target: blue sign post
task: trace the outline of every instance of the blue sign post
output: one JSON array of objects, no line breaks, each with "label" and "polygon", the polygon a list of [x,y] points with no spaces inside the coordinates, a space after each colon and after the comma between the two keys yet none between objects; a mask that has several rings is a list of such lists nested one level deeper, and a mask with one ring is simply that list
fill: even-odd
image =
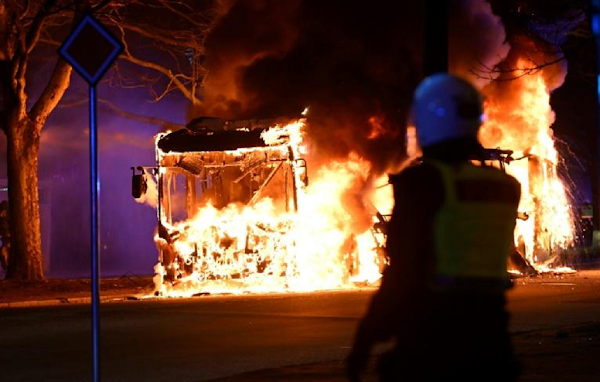
[{"label": "blue sign post", "polygon": [[59,50],[59,55],[73,67],[89,84],[89,112],[90,166],[91,212],[91,266],[92,288],[92,344],[93,366],[93,381],[98,382],[100,378],[99,347],[99,305],[100,301],[99,288],[99,226],[98,201],[100,189],[100,183],[98,173],[97,148],[96,85],[123,49],[122,44],[104,27],[91,15],[87,14],[83,18],[69,35]]}]

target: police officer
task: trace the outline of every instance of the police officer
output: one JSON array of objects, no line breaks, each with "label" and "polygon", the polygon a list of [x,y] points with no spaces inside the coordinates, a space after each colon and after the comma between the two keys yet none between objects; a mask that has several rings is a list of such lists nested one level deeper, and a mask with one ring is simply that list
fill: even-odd
[{"label": "police officer", "polygon": [[393,348],[380,357],[377,366],[381,381],[516,381],[518,374],[518,365],[514,356],[507,327],[509,317],[506,309],[505,290],[511,286],[506,267],[508,254],[512,244],[521,186],[514,178],[495,168],[472,164],[473,159],[481,158],[482,148],[477,139],[482,115],[482,99],[477,90],[466,81],[447,74],[435,74],[425,79],[415,90],[413,102],[413,113],[417,136],[423,155],[421,165],[411,167],[390,179],[394,187],[395,205],[388,229],[387,252],[391,262],[383,274],[382,282],[357,330],[353,347],[347,361],[349,380],[358,381],[373,346],[378,342],[393,340]]}]

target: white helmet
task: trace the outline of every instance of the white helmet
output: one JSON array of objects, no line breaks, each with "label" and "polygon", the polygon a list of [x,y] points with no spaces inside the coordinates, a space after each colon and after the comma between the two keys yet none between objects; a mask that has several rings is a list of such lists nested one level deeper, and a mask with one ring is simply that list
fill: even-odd
[{"label": "white helmet", "polygon": [[413,116],[417,134],[417,138],[421,147],[427,147],[451,139],[462,137],[477,137],[477,133],[481,124],[482,110],[482,99],[478,91],[466,81],[451,75],[443,73],[439,73],[425,78],[419,85],[415,91],[413,99]]}]

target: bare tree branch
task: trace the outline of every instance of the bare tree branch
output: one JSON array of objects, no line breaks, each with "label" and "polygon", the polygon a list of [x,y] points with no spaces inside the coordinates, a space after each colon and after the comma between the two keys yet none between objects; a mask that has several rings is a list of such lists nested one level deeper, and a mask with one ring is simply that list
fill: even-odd
[{"label": "bare tree branch", "polygon": [[150,31],[148,28],[144,28],[140,26],[129,24],[121,24],[124,29],[131,31],[148,38],[157,41],[159,41],[165,44],[182,48],[187,48],[196,43],[194,40],[200,40],[190,32],[190,33],[174,35],[170,35],[168,31],[158,31],[154,29]]},{"label": "bare tree branch", "polygon": [[[497,81],[509,81],[517,79],[527,75],[531,75],[537,73],[546,67],[553,65],[565,60],[564,55],[561,55],[552,60],[541,63],[537,63],[529,58],[529,60],[533,65],[526,67],[515,67],[505,68],[501,66],[497,66],[492,68],[487,66],[482,61],[478,62],[483,69],[472,69],[468,71],[478,78]],[[505,75],[513,74],[509,76]]]},{"label": "bare tree branch", "polygon": [[29,28],[26,39],[26,49],[27,53],[30,53],[36,44],[38,39],[45,20],[52,8],[55,4],[57,0],[48,0],[43,3]]},{"label": "bare tree branch", "polygon": [[[55,108],[62,98],[70,83],[70,79],[72,71],[72,67],[61,58],[59,58],[56,63],[47,85],[29,112],[30,119],[36,122],[35,125],[38,130],[36,134],[40,134],[44,124],[48,116]],[[72,13],[72,26],[76,25],[80,18],[76,12]]]},{"label": "bare tree branch", "polygon": [[61,58],[59,58],[48,83],[41,95],[35,103],[29,114],[32,120],[39,122],[39,128],[41,129],[48,116],[56,106],[69,86],[72,67]]},{"label": "bare tree branch", "polygon": [[[137,82],[146,86],[157,102],[173,91],[178,91],[194,105],[200,104],[197,92],[204,80],[207,71],[202,67],[203,44],[209,32],[214,25],[217,14],[209,0],[201,12],[193,2],[156,0],[142,2],[135,0],[101,0],[92,6],[97,16],[116,28],[119,33],[125,49],[119,59],[157,73],[158,77],[149,77],[144,70],[136,72]],[[165,11],[175,20],[183,20],[183,24],[177,29],[162,30],[160,25],[143,25],[152,21],[134,18],[137,8],[142,6],[156,9],[155,17],[160,18]],[[59,17],[51,18],[37,41],[58,47],[62,43],[56,39],[58,28],[64,28],[64,14]],[[119,81],[121,85],[132,81],[124,81],[124,77],[119,73]],[[140,41],[150,44],[145,48],[141,47]],[[164,25],[171,25],[166,20]],[[149,54],[154,51],[159,54]],[[132,45],[135,41],[134,51]]]},{"label": "bare tree branch", "polygon": [[203,29],[207,28],[210,24],[211,20],[207,18],[204,18],[210,23],[206,24],[198,22],[198,21],[191,17],[187,14],[178,10],[171,6],[170,2],[167,0],[158,0],[161,5],[172,12],[179,17],[184,20],[186,20],[197,27]]},{"label": "bare tree branch", "polygon": [[125,60],[133,63],[139,66],[154,70],[166,76],[168,80],[174,84],[186,98],[192,102],[192,104],[196,104],[199,102],[195,94],[192,94],[188,88],[186,88],[185,84],[181,82],[175,73],[170,69],[156,63],[140,59],[133,56],[130,51],[127,43],[124,37],[125,33],[123,27],[118,26],[123,36],[122,41],[124,45],[124,51],[121,57]]},{"label": "bare tree branch", "polygon": [[[183,128],[186,126],[165,120],[161,118],[152,117],[127,111],[120,108],[115,104],[109,100],[103,98],[98,100],[100,106],[124,118],[159,126],[164,130],[168,129],[173,130],[178,130]],[[78,100],[70,103],[61,102],[59,106],[61,108],[70,108],[84,105],[88,103],[88,100],[85,96]]]},{"label": "bare tree branch", "polygon": [[156,125],[160,126],[164,129],[168,129],[177,130],[185,127],[186,126],[175,123],[159,118],[147,116],[129,112],[121,109],[113,103],[105,99],[101,99],[99,102],[113,112],[122,117],[138,121]]},{"label": "bare tree branch", "polygon": [[6,4],[11,10],[15,34],[15,50],[11,59],[11,69],[13,80],[11,85],[17,100],[17,112],[20,120],[26,113],[26,104],[27,100],[26,85],[26,80],[25,76],[27,67],[27,61],[26,32],[21,20],[17,17],[18,11],[18,5],[11,1],[6,3]]}]

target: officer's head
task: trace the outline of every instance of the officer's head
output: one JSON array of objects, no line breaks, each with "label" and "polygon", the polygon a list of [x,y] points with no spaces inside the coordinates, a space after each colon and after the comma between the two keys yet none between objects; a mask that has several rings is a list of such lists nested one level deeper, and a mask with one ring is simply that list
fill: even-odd
[{"label": "officer's head", "polygon": [[419,85],[415,91],[413,99],[413,116],[419,145],[425,150],[429,147],[435,146],[450,141],[466,139],[476,141],[478,132],[482,119],[482,99],[478,91],[466,81],[454,76],[442,72],[425,78]]}]

